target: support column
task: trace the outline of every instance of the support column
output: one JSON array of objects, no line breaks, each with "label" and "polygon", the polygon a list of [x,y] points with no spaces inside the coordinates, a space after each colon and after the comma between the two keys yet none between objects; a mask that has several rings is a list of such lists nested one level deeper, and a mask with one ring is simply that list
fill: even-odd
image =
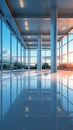
[{"label": "support column", "polygon": [[41,37],[41,35],[39,35],[38,38],[38,43],[37,56],[37,70],[41,70],[42,68],[42,57],[41,53],[43,52],[41,52],[42,48]]},{"label": "support column", "polygon": [[60,41],[59,44],[59,58],[58,56],[59,60],[59,71],[60,69]]},{"label": "support column", "polygon": [[69,42],[68,44],[69,38],[67,34],[67,70],[68,70],[69,58]]},{"label": "support column", "polygon": [[63,68],[63,41],[61,39],[61,71]]},{"label": "support column", "polygon": [[12,31],[10,29],[10,71],[12,71]]},{"label": "support column", "polygon": [[30,71],[30,49],[28,49],[28,68]]},{"label": "support column", "polygon": [[26,48],[24,48],[24,65],[25,67],[24,68],[26,69]]},{"label": "support column", "polygon": [[2,22],[2,18],[1,20],[1,71],[3,71],[3,47],[2,34],[3,29]]},{"label": "support column", "polygon": [[56,50],[57,42],[57,8],[54,6],[55,7],[51,7],[51,73],[55,73],[57,70],[57,54]]},{"label": "support column", "polygon": [[21,60],[20,58],[21,66],[21,70],[22,68],[22,45],[20,44],[21,45],[20,48],[20,54]]},{"label": "support column", "polygon": [[16,68],[18,71],[18,40],[17,38],[17,43],[16,47],[17,53],[16,51],[17,55],[16,53],[17,57],[16,62],[17,60]]}]

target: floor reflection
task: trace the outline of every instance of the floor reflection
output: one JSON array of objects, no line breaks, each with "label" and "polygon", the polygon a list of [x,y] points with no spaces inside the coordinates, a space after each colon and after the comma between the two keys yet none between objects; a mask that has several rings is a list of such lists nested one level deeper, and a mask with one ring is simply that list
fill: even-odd
[{"label": "floor reflection", "polygon": [[56,74],[51,74],[46,72],[38,73],[32,72],[18,73],[14,72],[14,73],[5,74],[1,74],[0,79],[0,130],[38,130],[36,129],[43,130],[73,130],[73,74],[65,72],[65,74],[61,72],[59,72]]}]

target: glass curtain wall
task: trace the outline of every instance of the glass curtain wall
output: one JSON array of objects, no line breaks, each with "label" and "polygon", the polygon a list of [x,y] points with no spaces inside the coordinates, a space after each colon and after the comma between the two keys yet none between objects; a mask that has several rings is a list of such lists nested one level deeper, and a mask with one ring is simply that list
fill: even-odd
[{"label": "glass curtain wall", "polygon": [[42,69],[50,69],[51,66],[50,59],[51,56],[50,49],[42,49]]},{"label": "glass curtain wall", "polygon": [[12,31],[8,25],[5,21],[0,19],[0,69],[1,71],[10,70],[20,69],[24,69],[24,48],[21,43],[16,36]]},{"label": "glass curtain wall", "polygon": [[[24,59],[23,62],[24,62],[24,68],[28,69],[28,61],[29,59],[31,60],[29,61],[30,62],[30,65],[29,66],[30,66],[30,69],[37,69],[37,49],[32,49],[32,48],[31,49],[26,49],[26,50],[24,49],[24,51],[23,52],[25,53],[23,55],[24,55]],[[28,57],[30,57],[28,58]],[[29,54],[29,55],[28,55]],[[23,59],[23,58],[22,59]]]},{"label": "glass curtain wall", "polygon": [[68,38],[68,63],[69,61],[68,67],[69,69],[73,69],[73,31],[72,29],[72,33],[69,33]]},{"label": "glass curtain wall", "polygon": [[18,69],[21,69],[21,45],[19,41],[18,44]]},{"label": "glass curtain wall", "polygon": [[12,36],[12,67],[13,69],[17,69],[17,49],[16,51],[17,47],[17,40],[15,36],[13,34]]},{"label": "glass curtain wall", "polygon": [[73,70],[73,30],[66,35],[66,36],[61,39],[59,43],[57,43],[57,55],[59,58],[57,61],[57,65],[58,69],[71,70]]},{"label": "glass curtain wall", "polygon": [[[24,59],[26,62],[26,69],[28,69],[28,61],[29,59],[27,58],[30,57],[30,69],[37,69],[37,49],[31,49],[33,48],[29,49],[26,49],[26,58],[24,55]],[[51,55],[50,51],[51,53],[50,49],[42,49],[42,69],[50,69],[51,68],[51,64],[50,59]],[[30,51],[30,53],[27,52]],[[28,55],[29,53],[29,56]]]},{"label": "glass curtain wall", "polygon": [[37,49],[30,49],[30,69],[37,69]]},{"label": "glass curtain wall", "polygon": [[7,71],[10,67],[10,31],[6,24],[3,22],[2,23],[2,60],[3,70],[6,70],[7,68]]},{"label": "glass curtain wall", "polygon": [[59,50],[60,46],[60,43],[58,41],[57,46],[57,65],[59,68],[60,60],[59,54],[60,52],[60,48]]}]

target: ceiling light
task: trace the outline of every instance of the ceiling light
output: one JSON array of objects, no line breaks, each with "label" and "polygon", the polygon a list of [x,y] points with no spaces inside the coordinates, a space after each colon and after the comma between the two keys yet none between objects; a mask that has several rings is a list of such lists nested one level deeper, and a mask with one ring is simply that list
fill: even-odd
[{"label": "ceiling light", "polygon": [[24,8],[24,0],[19,0],[19,4],[21,8]]},{"label": "ceiling light", "polygon": [[24,24],[25,24],[25,29],[28,30],[29,30],[28,26],[28,22],[26,20]]},{"label": "ceiling light", "polygon": [[26,26],[25,29],[28,30],[28,26]]},{"label": "ceiling light", "polygon": [[25,26],[28,26],[28,24],[26,20],[25,22]]}]

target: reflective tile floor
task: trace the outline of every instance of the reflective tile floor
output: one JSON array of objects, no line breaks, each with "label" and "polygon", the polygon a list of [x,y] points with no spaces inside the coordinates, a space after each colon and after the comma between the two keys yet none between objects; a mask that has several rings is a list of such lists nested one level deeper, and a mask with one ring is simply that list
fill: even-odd
[{"label": "reflective tile floor", "polygon": [[61,71],[59,71],[55,74],[51,74],[47,71],[46,73],[45,71],[40,73],[41,72],[30,71],[32,72],[22,72],[16,73],[18,72],[8,73],[2,73],[0,76],[0,130],[73,130],[73,72]]}]

